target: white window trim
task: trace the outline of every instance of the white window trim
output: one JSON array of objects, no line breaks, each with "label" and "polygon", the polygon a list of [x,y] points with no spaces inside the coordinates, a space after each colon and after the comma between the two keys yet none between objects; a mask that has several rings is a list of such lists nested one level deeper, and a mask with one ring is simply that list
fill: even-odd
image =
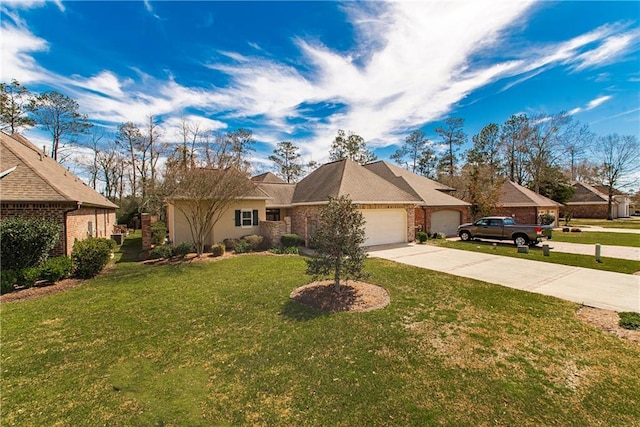
[{"label": "white window trim", "polygon": [[[241,228],[253,228],[253,210],[250,210],[242,209],[241,212],[240,220]],[[249,214],[248,222],[249,220],[249,225],[245,225],[245,212]]]}]

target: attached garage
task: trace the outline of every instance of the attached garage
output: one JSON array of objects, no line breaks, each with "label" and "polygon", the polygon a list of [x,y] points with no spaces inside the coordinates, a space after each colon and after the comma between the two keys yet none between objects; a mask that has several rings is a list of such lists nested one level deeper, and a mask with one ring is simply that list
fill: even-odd
[{"label": "attached garage", "polygon": [[367,239],[364,246],[371,246],[395,243],[402,243],[407,241],[407,212],[403,209],[363,209],[362,212],[366,222],[365,227],[366,235]]},{"label": "attached garage", "polygon": [[455,236],[457,233],[457,228],[461,223],[461,213],[457,210],[440,210],[431,213],[431,227],[430,232],[434,233],[438,232],[443,233],[447,236]]}]

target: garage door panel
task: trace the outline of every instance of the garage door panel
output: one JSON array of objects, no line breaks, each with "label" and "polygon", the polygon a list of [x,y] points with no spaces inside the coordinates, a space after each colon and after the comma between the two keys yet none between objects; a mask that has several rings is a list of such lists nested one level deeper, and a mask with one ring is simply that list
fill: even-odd
[{"label": "garage door panel", "polygon": [[457,228],[461,223],[461,215],[459,211],[453,210],[442,210],[431,213],[431,232],[434,233],[438,232],[443,233],[448,236],[455,236],[457,232]]},{"label": "garage door panel", "polygon": [[406,235],[407,225],[406,227],[407,216],[406,211],[402,209],[365,209],[361,211],[367,224],[365,224],[366,240],[363,246],[370,246],[394,243],[406,242]]}]

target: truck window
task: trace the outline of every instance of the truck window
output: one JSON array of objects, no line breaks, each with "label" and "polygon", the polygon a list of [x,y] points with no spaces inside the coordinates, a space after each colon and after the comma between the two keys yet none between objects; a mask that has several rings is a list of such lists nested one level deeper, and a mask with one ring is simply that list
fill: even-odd
[{"label": "truck window", "polygon": [[[502,226],[503,222],[501,219],[490,219],[489,222],[489,226]],[[505,219],[504,223],[507,224],[507,222]]]},{"label": "truck window", "polygon": [[475,222],[474,225],[479,226],[484,226],[488,224],[488,221],[485,219],[480,219]]},{"label": "truck window", "polygon": [[505,218],[503,222],[505,226],[506,225],[514,225],[516,224],[514,219],[512,218]]}]

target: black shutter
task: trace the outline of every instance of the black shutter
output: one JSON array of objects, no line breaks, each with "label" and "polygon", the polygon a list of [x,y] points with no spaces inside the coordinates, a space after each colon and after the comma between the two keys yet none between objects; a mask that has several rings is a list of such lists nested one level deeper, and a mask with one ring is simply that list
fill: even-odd
[{"label": "black shutter", "polygon": [[259,225],[258,210],[253,210],[253,225],[255,226]]},{"label": "black shutter", "polygon": [[236,227],[240,227],[242,225],[241,222],[241,211],[239,210],[235,210],[235,225]]}]

